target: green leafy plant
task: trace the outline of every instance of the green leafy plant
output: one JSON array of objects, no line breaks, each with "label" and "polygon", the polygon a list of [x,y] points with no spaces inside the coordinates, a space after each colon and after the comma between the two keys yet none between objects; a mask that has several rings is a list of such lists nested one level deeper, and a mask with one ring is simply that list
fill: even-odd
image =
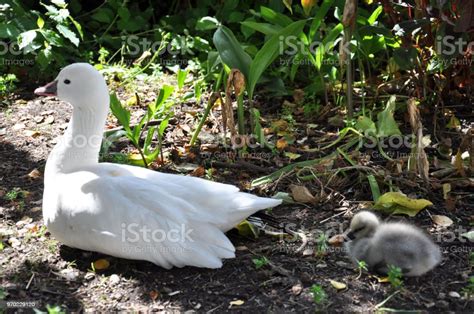
[{"label": "green leafy plant", "polygon": [[324,289],[321,285],[317,284],[315,284],[311,286],[310,290],[313,295],[313,299],[316,304],[320,305],[327,302],[327,295]]},{"label": "green leafy plant", "polygon": [[9,191],[4,195],[4,199],[10,201],[12,201],[25,198],[27,193],[27,192],[22,190],[19,188],[13,188],[13,189]]},{"label": "green leafy plant", "polygon": [[[40,4],[47,12],[43,15],[36,11],[29,10],[18,1],[12,1],[0,10],[0,19],[1,23],[0,32],[0,38],[9,39],[18,44],[18,49],[23,52],[23,56],[29,56],[33,57],[43,70],[47,69],[52,63],[65,64],[65,57],[69,54],[77,54],[77,48],[83,37],[82,27],[71,15],[66,2],[62,0],[52,0],[50,5],[41,1]],[[18,54],[16,57],[11,55],[6,58],[18,59]]]},{"label": "green leafy plant", "polygon": [[[131,114],[129,110],[122,105],[116,94],[112,94],[111,97],[110,107],[112,112],[124,129],[125,135],[139,152],[142,162],[136,164],[148,167],[149,162],[154,161],[161,151],[161,143],[164,132],[172,115],[171,107],[173,103],[168,101],[174,90],[174,88],[170,86],[164,86],[160,91],[155,102],[150,104],[147,109],[147,113],[142,117],[137,125],[133,126],[130,125],[130,118]],[[155,149],[152,149],[151,145],[153,137],[156,132],[159,144]],[[146,129],[148,132],[141,146],[141,139]],[[150,126],[151,121],[153,120],[159,124]]]},{"label": "green leafy plant", "polygon": [[4,75],[0,75],[0,96],[6,96],[10,93],[16,88],[16,84],[14,84],[18,82],[16,75],[12,74],[8,74]]},{"label": "green leafy plant", "polygon": [[253,258],[252,261],[254,264],[256,269],[259,269],[264,266],[268,264],[269,262],[269,260],[265,257],[263,256],[259,258]]},{"label": "green leafy plant", "polygon": [[400,289],[403,285],[403,277],[402,270],[398,267],[391,265],[389,265],[388,274],[388,279],[392,286],[393,287],[396,289]]}]

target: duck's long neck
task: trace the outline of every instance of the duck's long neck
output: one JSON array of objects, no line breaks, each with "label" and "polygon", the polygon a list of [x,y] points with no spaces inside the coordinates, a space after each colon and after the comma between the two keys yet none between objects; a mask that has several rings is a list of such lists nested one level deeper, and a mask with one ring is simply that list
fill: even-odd
[{"label": "duck's long neck", "polygon": [[75,106],[73,110],[73,114],[66,131],[54,148],[48,159],[46,167],[47,176],[51,177],[58,173],[69,173],[98,163],[99,153],[103,136],[103,130],[108,111],[108,107],[91,109],[86,106]]}]

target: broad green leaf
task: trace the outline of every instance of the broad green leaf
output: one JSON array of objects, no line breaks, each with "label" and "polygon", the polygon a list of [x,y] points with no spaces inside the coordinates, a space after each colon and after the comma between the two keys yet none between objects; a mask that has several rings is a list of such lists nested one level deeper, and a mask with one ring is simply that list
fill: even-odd
[{"label": "broad green leaf", "polygon": [[46,69],[51,62],[52,58],[52,51],[51,46],[49,46],[45,48],[41,50],[40,50],[36,58],[36,60],[40,65],[42,69]]},{"label": "broad green leaf", "polygon": [[164,85],[160,90],[157,98],[155,104],[153,112],[154,111],[155,111],[163,106],[168,98],[171,96],[174,90],[174,86]]},{"label": "broad green leaf", "polygon": [[59,25],[56,25],[56,29],[66,38],[77,47],[79,44],[79,39],[75,33],[70,30],[67,26],[61,24],[57,24]]},{"label": "broad green leaf", "polygon": [[6,23],[1,23],[0,26],[0,38],[15,38],[19,35],[20,31],[17,27],[8,22]]},{"label": "broad green leaf", "polygon": [[274,25],[267,23],[261,23],[250,21],[243,21],[245,22],[241,22],[241,24],[252,29],[253,29],[266,35],[272,35],[278,32],[282,27],[278,25]]},{"label": "broad green leaf", "polygon": [[76,29],[78,32],[82,40],[83,40],[83,33],[81,25],[72,17],[70,15],[69,18],[76,28]]},{"label": "broad green leaf", "polygon": [[243,49],[241,45],[237,40],[231,30],[224,26],[220,26],[214,34],[213,39],[214,45],[215,45],[223,63],[232,68],[236,68],[244,74],[246,78],[249,78],[250,66],[252,62],[251,58]]},{"label": "broad green leaf", "polygon": [[113,114],[118,120],[121,125],[123,126],[127,133],[131,133],[130,124],[130,112],[122,106],[121,102],[120,101],[115,93],[114,93],[110,95],[110,107]]},{"label": "broad green leaf", "polygon": [[383,11],[383,7],[382,6],[378,6],[367,20],[368,24],[372,26],[375,22],[379,16],[382,12]]},{"label": "broad green leaf", "polygon": [[293,22],[293,20],[285,15],[277,12],[267,7],[261,5],[260,9],[260,13],[263,19],[273,24],[276,24],[285,27],[289,25]]},{"label": "broad green leaf", "polygon": [[377,115],[377,128],[378,136],[381,137],[395,135],[401,135],[401,131],[400,131],[396,122],[394,118],[394,114],[396,103],[396,96],[392,95],[388,101],[385,109]]},{"label": "broad green leaf", "polygon": [[189,72],[189,70],[182,70],[181,67],[178,71],[177,76],[178,89],[181,90],[184,86],[185,81],[187,76]]},{"label": "broad green leaf", "polygon": [[310,40],[313,40],[322,22],[326,16],[329,10],[332,6],[335,0],[324,0],[323,2],[317,10],[317,12],[313,20],[310,30],[309,36]]},{"label": "broad green leaf", "polygon": [[356,123],[355,128],[360,131],[364,133],[364,135],[376,135],[377,133],[377,129],[375,123],[369,118],[365,116],[359,116]]},{"label": "broad green leaf", "polygon": [[92,19],[102,23],[111,23],[114,17],[114,14],[112,10],[108,8],[101,8],[92,15]]},{"label": "broad green leaf", "polygon": [[282,52],[281,50],[286,48],[287,44],[285,39],[282,45],[282,38],[286,39],[291,36],[295,37],[299,36],[303,29],[303,28],[307,21],[305,20],[301,20],[291,24],[278,32],[271,37],[258,52],[253,61],[250,68],[250,73],[248,86],[249,99],[253,99],[253,91],[258,81],[265,70]]},{"label": "broad green leaf", "polygon": [[323,43],[318,46],[315,57],[316,61],[316,66],[318,70],[319,71],[321,67],[325,53],[331,48],[334,46],[334,43],[337,37],[340,35],[344,28],[341,22],[335,26],[323,40],[322,42]]},{"label": "broad green leaf", "polygon": [[413,217],[419,212],[426,207],[433,205],[429,200],[423,199],[411,199],[404,194],[400,192],[387,192],[380,197],[376,202],[373,208],[381,211],[388,214],[405,214],[411,217]]},{"label": "broad green leaf", "polygon": [[29,30],[31,31],[27,31],[20,34],[18,38],[19,45],[19,49],[22,49],[26,47],[31,44],[34,40],[36,38],[37,34],[36,30]]},{"label": "broad green leaf", "polygon": [[218,27],[219,23],[217,19],[213,17],[207,16],[205,17],[203,17],[197,21],[196,26],[196,30],[200,30],[203,31],[216,29]]}]

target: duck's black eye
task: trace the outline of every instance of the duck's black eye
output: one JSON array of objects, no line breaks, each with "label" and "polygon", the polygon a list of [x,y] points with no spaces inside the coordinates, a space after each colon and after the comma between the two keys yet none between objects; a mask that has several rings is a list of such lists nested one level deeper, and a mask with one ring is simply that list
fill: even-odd
[{"label": "duck's black eye", "polygon": [[69,84],[72,82],[68,79],[66,79],[65,78],[64,83],[68,85]]}]

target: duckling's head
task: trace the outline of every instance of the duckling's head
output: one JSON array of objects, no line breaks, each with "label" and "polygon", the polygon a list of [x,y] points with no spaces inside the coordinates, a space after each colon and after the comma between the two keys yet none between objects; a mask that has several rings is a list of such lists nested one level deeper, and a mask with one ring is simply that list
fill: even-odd
[{"label": "duckling's head", "polygon": [[378,217],[374,214],[370,212],[366,211],[361,212],[356,214],[351,221],[349,229],[346,235],[350,240],[359,239],[369,237],[373,235],[380,223]]},{"label": "duckling's head", "polygon": [[107,86],[102,74],[91,65],[87,63],[74,63],[63,68],[54,81],[46,85],[35,90],[35,94],[45,96],[56,96],[60,99],[69,103],[74,107],[78,107],[82,109],[108,109],[109,101],[109,95]]}]

